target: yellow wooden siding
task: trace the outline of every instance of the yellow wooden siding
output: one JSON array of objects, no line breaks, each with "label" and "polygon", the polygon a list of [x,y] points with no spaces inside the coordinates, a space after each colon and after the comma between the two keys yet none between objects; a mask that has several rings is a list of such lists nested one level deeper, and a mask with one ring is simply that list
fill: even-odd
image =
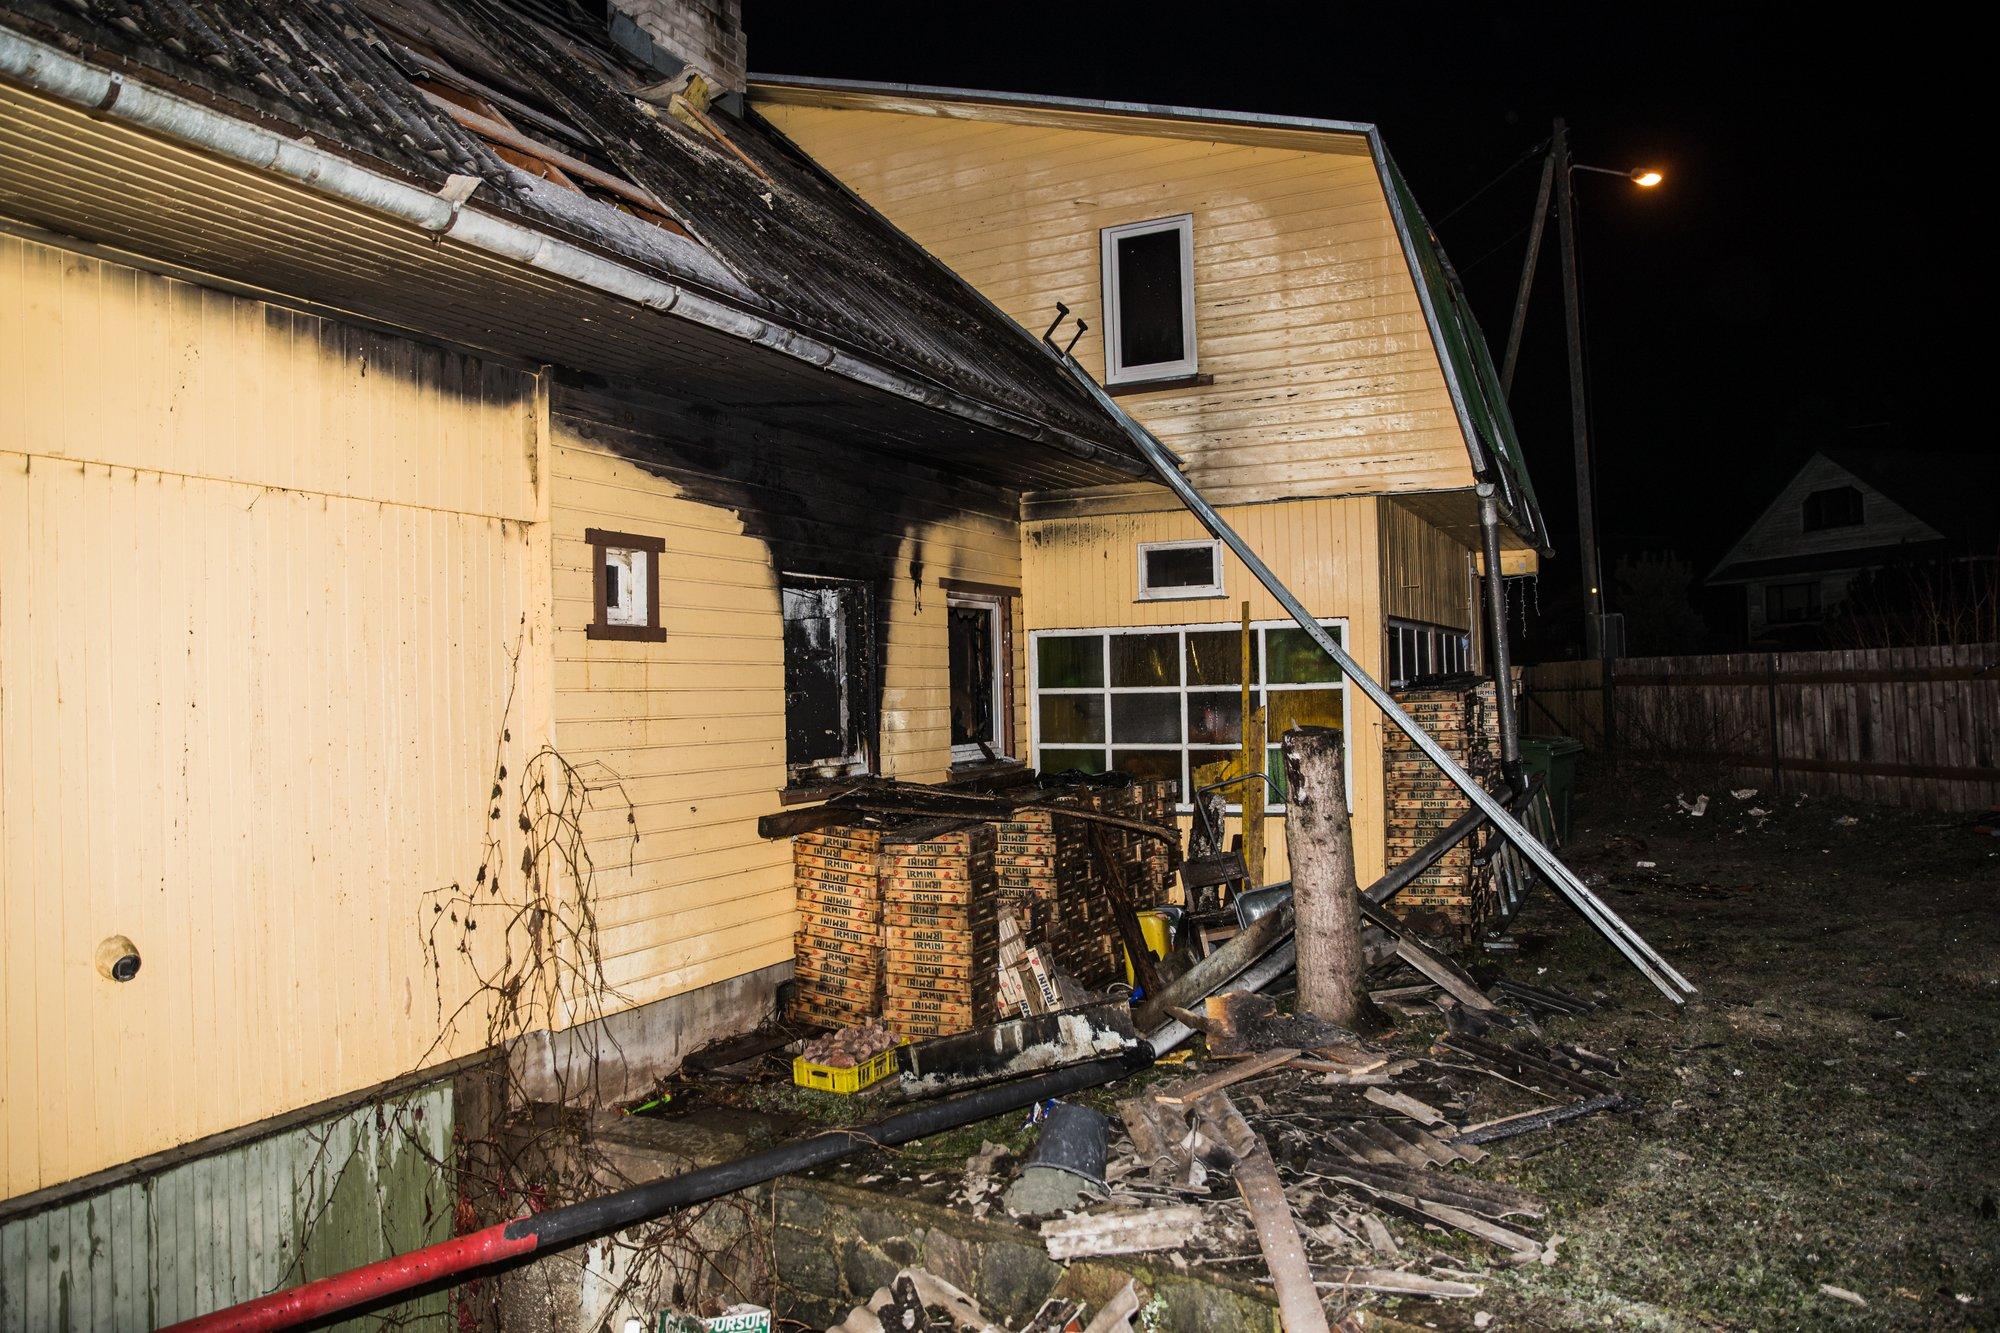
[{"label": "yellow wooden siding", "polygon": [[[759,838],[757,817],[777,811],[786,781],[782,623],[773,551],[730,507],[712,502],[701,479],[668,463],[655,443],[676,433],[671,420],[595,398],[564,397],[556,415],[554,535],[556,742],[565,757],[601,782],[591,846],[606,972],[623,1005],[657,1000],[791,958],[794,922],[789,843]],[[830,479],[861,480],[884,501],[872,520],[892,538],[883,632],[882,767],[887,774],[922,782],[944,779],[950,764],[945,577],[1017,588],[1022,580],[1014,498],[830,446],[812,453],[780,449],[776,468],[809,495],[826,478],[824,505],[841,505]],[[591,527],[663,538],[660,590],[664,643],[592,640],[591,548],[582,535]],[[920,491],[907,532],[893,532],[891,493]],[[1022,679],[1024,636],[1017,635],[1016,679]],[[1023,690],[1015,730],[1025,736]]]},{"label": "yellow wooden siding", "polygon": [[[1094,373],[1103,371],[1099,230],[1110,225],[1192,213],[1198,369],[1214,384],[1133,394],[1121,403],[1188,461],[1189,476],[1217,503],[1470,486],[1472,479],[1463,438],[1375,169],[1355,136],[1325,136],[1327,151],[788,104],[766,103],[759,108],[786,134],[1022,324],[1040,333],[1060,300],[1092,326],[1078,352]],[[1173,504],[1163,491],[1125,494],[1159,509]]]},{"label": "yellow wooden siding", "polygon": [[[1023,527],[1023,568],[1029,629],[1164,626],[1236,621],[1246,598],[1255,620],[1285,619],[1287,614],[1239,562],[1225,551],[1224,596],[1215,599],[1138,601],[1137,546],[1143,542],[1205,538],[1206,534],[1187,513],[1151,513],[1028,522]],[[1348,649],[1362,668],[1379,677],[1384,653],[1379,534],[1375,499],[1342,497],[1223,508],[1222,514],[1317,616],[1346,618]],[[1382,716],[1351,686],[1347,695],[1355,844],[1360,875],[1365,883],[1384,871]],[[1273,845],[1272,878],[1283,875],[1283,840],[1277,836]]]},{"label": "yellow wooden siding", "polygon": [[[530,600],[525,522],[533,516],[531,376],[34,244],[0,237],[0,571],[0,1197],[28,1191],[386,1079],[484,1044],[479,1014],[437,1049],[439,994],[418,939],[424,894],[475,872],[489,827],[487,796],[504,726],[515,728],[514,755],[539,726],[533,688],[501,715]],[[136,980],[114,985],[92,966],[100,939],[130,935],[144,960]],[[466,993],[455,958],[442,984],[447,1008]]]},{"label": "yellow wooden siding", "polygon": [[1386,615],[1460,629],[1472,628],[1472,576],[1471,551],[1393,499],[1380,502],[1384,610]]}]

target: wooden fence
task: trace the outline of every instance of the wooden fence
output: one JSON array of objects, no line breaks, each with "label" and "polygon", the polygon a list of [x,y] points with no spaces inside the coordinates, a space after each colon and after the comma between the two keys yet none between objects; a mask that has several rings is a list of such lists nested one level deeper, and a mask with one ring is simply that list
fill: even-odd
[{"label": "wooden fence", "polygon": [[2000,644],[1881,650],[1738,654],[1559,662],[1532,666],[1524,672],[1522,728],[1530,735],[1569,735],[1593,750],[1722,764],[1761,784],[1881,803],[1950,810],[1983,809],[2000,803]]}]

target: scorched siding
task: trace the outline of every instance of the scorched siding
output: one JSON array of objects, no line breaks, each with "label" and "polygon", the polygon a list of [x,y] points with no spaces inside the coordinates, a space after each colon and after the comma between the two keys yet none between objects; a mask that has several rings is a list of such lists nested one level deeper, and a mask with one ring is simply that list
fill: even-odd
[{"label": "scorched siding", "polygon": [[[760,438],[710,439],[670,407],[606,390],[558,387],[555,402],[554,560],[557,748],[597,786],[591,820],[594,891],[609,982],[619,991],[619,1005],[647,1003],[790,959],[794,921],[789,843],[759,838],[757,817],[779,810],[786,781],[783,635],[777,582],[780,571],[853,577],[875,588],[884,656],[880,710],[882,771],[895,777],[936,782],[950,769],[945,579],[1019,588],[1021,573],[1016,497],[855,450]],[[660,588],[663,643],[622,642],[586,636],[594,610],[589,527],[663,538]]]},{"label": "scorched siding", "polygon": [[[528,627],[527,520],[532,517],[532,376],[19,239],[0,237],[0,574],[0,1193],[9,1197],[381,1081],[485,1044],[478,1016],[438,1045],[437,1001],[463,998],[455,960],[438,986],[419,938],[426,893],[472,875],[482,858],[493,766],[541,726],[533,687],[502,709]],[[134,981],[113,984],[93,966],[100,939],[129,935],[143,959]]]}]

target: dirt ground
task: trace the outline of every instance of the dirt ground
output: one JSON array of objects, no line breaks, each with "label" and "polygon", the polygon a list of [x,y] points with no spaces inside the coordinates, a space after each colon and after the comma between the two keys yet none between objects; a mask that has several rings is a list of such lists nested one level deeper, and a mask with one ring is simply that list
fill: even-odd
[{"label": "dirt ground", "polygon": [[[1542,1036],[1618,1058],[1626,1109],[1503,1142],[1471,1174],[1539,1194],[1549,1210],[1533,1231],[1560,1239],[1554,1264],[1507,1267],[1484,1244],[1392,1219],[1389,1226],[1417,1271],[1457,1268],[1484,1284],[1482,1296],[1461,1302],[1367,1297],[1329,1310],[1387,1315],[1401,1327],[1528,1329],[2000,1328],[2000,839],[1975,830],[1973,819],[1758,792],[1735,796],[1724,778],[1626,765],[1618,772],[1585,767],[1566,860],[1700,989],[1676,1012],[1552,891],[1538,886],[1510,930],[1519,948],[1465,959],[1483,982],[1503,977],[1602,998],[1599,1012],[1542,1021]],[[1034,1134],[1014,1115],[814,1172],[895,1196],[950,1202],[968,1157],[989,1140],[1023,1153]],[[686,1090],[676,1107],[715,1100],[777,1114],[797,1131],[880,1113],[873,1100],[802,1093],[778,1079]],[[1245,1281],[1263,1279],[1254,1241],[1233,1237],[1188,1250],[1182,1261]],[[1436,1017],[1389,1033],[1385,1047],[1422,1054]],[[1185,1075],[1185,1065],[1083,1096],[1104,1110],[1147,1080]],[[1246,1083],[1237,1100],[1274,1145],[1282,1133]],[[1698,818],[1681,807],[1705,793],[1709,804]]]},{"label": "dirt ground", "polygon": [[[1640,1107],[1517,1141],[1479,1172],[1541,1193],[1551,1206],[1545,1229],[1566,1237],[1557,1265],[1496,1273],[1483,1299],[1446,1307],[1399,1302],[1398,1318],[1443,1327],[1469,1326],[1473,1308],[1491,1313],[1489,1328],[1997,1328],[2000,1313],[2000,839],[1974,832],[1971,819],[1761,793],[1738,800],[1724,781],[1627,767],[1619,773],[1585,769],[1568,860],[1702,992],[1677,1016],[1551,892],[1538,890],[1515,923],[1519,953],[1494,957],[1504,975],[1614,996],[1615,1011],[1550,1021],[1547,1032],[1627,1061],[1620,1086]],[[1678,806],[1704,792],[1710,805],[1698,819]],[[1823,1284],[1853,1292],[1866,1306],[1823,1292]]]}]

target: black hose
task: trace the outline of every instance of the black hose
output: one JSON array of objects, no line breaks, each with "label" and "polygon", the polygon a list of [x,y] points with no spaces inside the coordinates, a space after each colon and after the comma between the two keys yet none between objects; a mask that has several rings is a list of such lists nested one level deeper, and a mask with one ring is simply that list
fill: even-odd
[{"label": "black hose", "polygon": [[978,1090],[895,1115],[869,1125],[837,1130],[740,1158],[517,1220],[504,1233],[511,1240],[534,1237],[536,1253],[593,1239],[672,1211],[842,1158],[866,1147],[900,1144],[1118,1080],[1151,1066],[1155,1054],[1143,1041],[1133,1050],[1120,1056],[1083,1063]]}]

